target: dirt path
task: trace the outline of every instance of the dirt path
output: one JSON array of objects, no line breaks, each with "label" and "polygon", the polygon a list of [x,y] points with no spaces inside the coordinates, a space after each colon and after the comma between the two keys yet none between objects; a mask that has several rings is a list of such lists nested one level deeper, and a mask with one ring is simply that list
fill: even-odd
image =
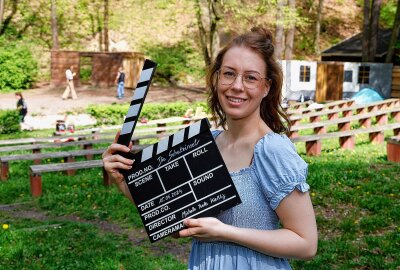
[{"label": "dirt path", "polygon": [[[65,88],[52,88],[47,85],[45,85],[38,88],[22,91],[23,95],[28,105],[29,113],[34,116],[37,115],[43,115],[62,114],[68,111],[75,110],[86,107],[90,104],[102,104],[123,103],[129,102],[132,98],[133,92],[131,89],[125,89],[125,98],[121,100],[116,98],[116,90],[114,87],[106,88],[100,88],[88,86],[79,87],[77,90],[78,100],[71,100],[73,99],[64,100],[60,99]],[[161,102],[184,101],[193,102],[191,101],[205,100],[205,95],[198,92],[175,88],[164,88],[152,86],[149,91],[145,102]],[[0,94],[0,109],[15,109],[16,103],[16,99],[14,93],[6,93],[4,94]]]}]

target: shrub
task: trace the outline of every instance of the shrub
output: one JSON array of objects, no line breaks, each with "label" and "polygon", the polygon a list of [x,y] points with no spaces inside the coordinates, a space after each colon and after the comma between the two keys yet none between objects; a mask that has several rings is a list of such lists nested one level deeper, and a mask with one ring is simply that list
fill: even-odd
[{"label": "shrub", "polygon": [[0,134],[9,134],[17,132],[21,131],[20,130],[19,117],[19,113],[15,110],[0,110]]},{"label": "shrub", "polygon": [[38,72],[38,68],[36,60],[33,57],[29,47],[21,42],[14,42],[8,41],[3,38],[0,41],[0,92],[7,92],[13,90],[26,89],[30,87],[35,80]]},{"label": "shrub", "polygon": [[154,80],[162,84],[167,84],[171,82],[178,83],[176,82],[190,83],[194,80],[198,80],[204,76],[204,63],[200,54],[193,47],[189,42],[182,41],[176,44],[168,46],[161,44],[145,44],[142,49],[153,61],[157,62],[157,69],[155,75]]},{"label": "shrub", "polygon": [[[203,111],[207,111],[207,106],[205,102],[188,103],[186,102],[176,102],[172,103],[152,103],[144,104],[140,116],[148,119],[149,120],[165,118],[176,116],[183,116],[187,110],[191,108],[195,112],[197,107],[202,107]],[[96,119],[98,125],[115,125],[122,124],[128,110],[129,105],[127,104],[122,105],[113,103],[115,104],[109,105],[91,105],[87,108],[87,112]]]}]

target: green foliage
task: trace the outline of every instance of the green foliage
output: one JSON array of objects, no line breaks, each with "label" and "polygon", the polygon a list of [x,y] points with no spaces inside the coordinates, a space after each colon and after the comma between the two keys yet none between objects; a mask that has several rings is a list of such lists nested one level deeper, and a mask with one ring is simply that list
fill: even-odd
[{"label": "green foliage", "polygon": [[382,25],[383,28],[392,28],[394,23],[397,6],[397,1],[393,0],[389,0],[389,1],[381,6],[380,16],[379,20]]},{"label": "green foliage", "polygon": [[142,49],[149,58],[158,63],[157,69],[155,75],[155,81],[163,84],[167,84],[171,82],[177,83],[178,82],[190,83],[194,80],[198,80],[204,76],[204,66],[202,58],[198,51],[194,49],[193,45],[186,41],[181,41],[173,45],[166,46],[162,44],[147,43],[143,45]]},{"label": "green foliage", "polygon": [[11,134],[20,131],[19,117],[19,113],[15,110],[0,110],[0,134]]},{"label": "green foliage", "polygon": [[[190,103],[184,102],[176,102],[172,103],[148,103],[143,106],[140,116],[148,119],[149,120],[165,118],[176,116],[183,116],[187,110],[191,108],[195,112],[197,107],[203,107],[203,111],[207,111],[207,105],[203,102]],[[122,124],[128,110],[129,106],[128,104],[114,104],[108,105],[91,105],[87,108],[87,112],[96,119],[98,125],[115,125]]]},{"label": "green foliage", "polygon": [[30,87],[35,80],[38,72],[38,68],[37,63],[32,54],[27,44],[20,42],[12,42],[0,37],[0,92],[4,92],[13,90],[26,89]]}]

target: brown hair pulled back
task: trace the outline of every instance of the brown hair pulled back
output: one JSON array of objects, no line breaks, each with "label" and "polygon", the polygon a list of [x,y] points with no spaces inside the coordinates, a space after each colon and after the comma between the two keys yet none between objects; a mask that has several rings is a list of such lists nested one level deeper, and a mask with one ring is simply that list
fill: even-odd
[{"label": "brown hair pulled back", "polygon": [[226,115],[222,108],[218,99],[217,89],[218,81],[218,72],[221,67],[223,59],[227,51],[234,47],[245,47],[250,49],[259,54],[266,64],[266,69],[265,74],[272,81],[268,95],[262,101],[260,107],[260,115],[264,122],[276,133],[283,133],[288,131],[288,127],[285,126],[284,121],[289,125],[288,118],[281,105],[283,77],[281,66],[274,55],[274,49],[272,33],[261,27],[253,27],[250,31],[236,37],[227,44],[218,54],[215,60],[209,68],[206,81],[208,92],[208,104],[210,108],[217,125],[226,128]]}]

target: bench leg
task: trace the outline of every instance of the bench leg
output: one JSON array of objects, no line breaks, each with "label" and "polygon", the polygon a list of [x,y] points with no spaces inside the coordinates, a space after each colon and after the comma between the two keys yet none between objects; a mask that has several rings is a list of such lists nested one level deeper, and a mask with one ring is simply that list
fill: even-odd
[{"label": "bench leg", "polygon": [[360,108],[356,110],[357,114],[363,114],[367,112],[367,108],[363,107],[364,108]]},{"label": "bench leg", "polygon": [[41,149],[32,149],[32,153],[35,154],[41,153]]},{"label": "bench leg", "polygon": [[344,111],[342,112],[343,116],[344,117],[348,117],[352,116],[353,113],[352,110],[347,110],[349,111]]},{"label": "bench leg", "polygon": [[371,118],[365,118],[367,119],[363,119],[359,120],[360,125],[365,126],[363,127],[367,128],[371,127]]},{"label": "bench leg", "polygon": [[325,134],[326,132],[326,127],[318,127],[314,128],[314,134]]},{"label": "bench leg", "polygon": [[42,193],[42,179],[40,174],[31,174],[30,177],[30,187],[32,196],[36,197],[40,197]]},{"label": "bench leg", "polygon": [[400,112],[392,112],[391,114],[393,118],[394,118],[396,122],[400,122]]},{"label": "bench leg", "polygon": [[291,122],[291,126],[299,125],[300,124],[300,120],[299,119],[297,120],[292,120]]},{"label": "bench leg", "polygon": [[388,142],[387,145],[387,157],[388,161],[400,163],[400,144],[396,144]]},{"label": "bench leg", "polygon": [[393,130],[394,134],[394,136],[400,136],[400,128],[397,128]]},{"label": "bench leg", "polygon": [[1,162],[1,175],[0,173],[1,179],[2,181],[6,181],[8,179],[9,173],[9,163],[7,162]]},{"label": "bench leg", "polygon": [[299,136],[298,132],[296,131],[289,131],[289,135],[288,133],[289,138],[295,138]]},{"label": "bench leg", "polygon": [[376,116],[377,124],[378,125],[384,125],[388,123],[388,115],[386,114],[382,115],[380,115]]},{"label": "bench leg", "polygon": [[341,137],[340,136],[339,141],[341,148],[346,149],[353,150],[355,146],[355,140],[354,135],[350,135],[352,136]]},{"label": "bench leg", "polygon": [[339,123],[338,126],[339,131],[347,131],[351,129],[351,124],[350,122],[347,122],[343,123]]},{"label": "bench leg", "polygon": [[379,144],[384,142],[384,132],[382,131],[377,131],[379,132],[375,132],[369,133],[369,136],[370,142],[374,143],[378,143]]},{"label": "bench leg", "polygon": [[310,141],[306,142],[306,152],[308,156],[317,156],[321,154],[321,152],[322,144],[320,140],[315,140],[317,141]]},{"label": "bench leg", "polygon": [[329,114],[328,115],[328,119],[331,120],[338,119],[339,117],[338,113],[331,113]]},{"label": "bench leg", "polygon": [[309,122],[310,120],[310,123],[320,122],[321,121],[321,117],[319,116],[313,116],[315,117],[310,117]]},{"label": "bench leg", "polygon": [[104,168],[104,167],[102,168],[103,174],[103,182],[104,186],[108,186],[112,185],[112,182],[108,175],[108,174]]},{"label": "bench leg", "polygon": [[[159,128],[161,128],[166,127],[166,123],[158,123],[157,126]],[[164,133],[165,131],[160,130],[155,133],[161,134],[159,133]]]},{"label": "bench leg", "polygon": [[369,107],[368,111],[371,112],[375,112],[379,110],[377,109],[379,109],[377,105],[375,105],[370,107]]},{"label": "bench leg", "polygon": [[[82,147],[86,150],[94,148],[92,147],[94,146],[90,143],[91,144],[86,144]],[[93,154],[88,154],[85,156],[87,160],[92,160],[93,158]]]},{"label": "bench leg", "polygon": [[[76,172],[76,170],[72,169],[68,169],[70,170],[66,170],[64,173],[69,176],[74,176]],[[75,161],[75,157],[71,156],[70,157],[66,157],[64,158],[64,162],[68,163],[69,162],[73,162]]]}]

